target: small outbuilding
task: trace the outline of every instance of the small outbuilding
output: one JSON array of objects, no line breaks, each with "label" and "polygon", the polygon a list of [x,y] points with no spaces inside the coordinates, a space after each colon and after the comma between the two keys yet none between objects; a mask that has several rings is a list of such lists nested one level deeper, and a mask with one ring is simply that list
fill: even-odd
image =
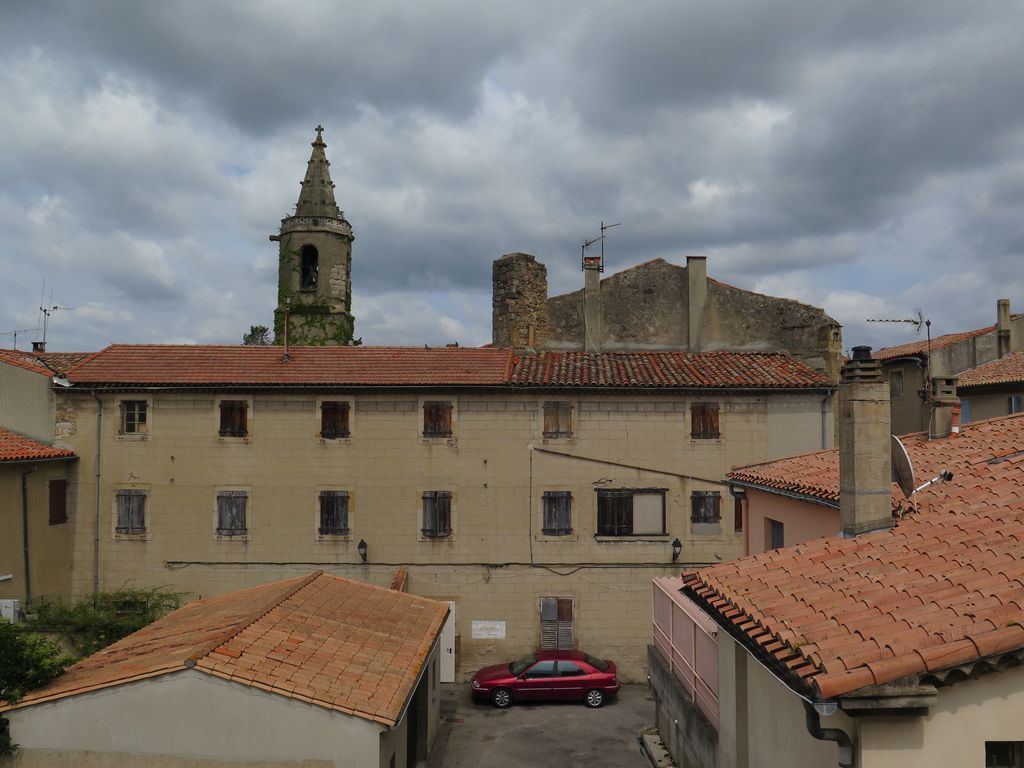
[{"label": "small outbuilding", "polygon": [[163,768],[239,765],[324,767],[331,766],[408,767],[426,759],[439,726],[438,639],[450,606],[445,603],[319,572],[196,601],[76,664],[45,688],[31,692],[14,706],[0,707],[20,748],[20,766],[159,766]]}]

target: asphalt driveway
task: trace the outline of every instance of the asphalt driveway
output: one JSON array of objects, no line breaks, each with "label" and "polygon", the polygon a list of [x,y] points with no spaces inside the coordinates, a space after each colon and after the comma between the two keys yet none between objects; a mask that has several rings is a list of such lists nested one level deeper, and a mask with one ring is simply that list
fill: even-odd
[{"label": "asphalt driveway", "polygon": [[607,766],[644,768],[650,765],[641,754],[636,739],[642,728],[654,726],[654,699],[646,685],[623,685],[615,699],[596,710],[574,702],[555,702],[539,704],[517,704],[506,710],[498,710],[487,704],[473,703],[468,684],[447,684],[442,687],[442,726],[429,763],[430,768],[533,768],[575,766]]}]

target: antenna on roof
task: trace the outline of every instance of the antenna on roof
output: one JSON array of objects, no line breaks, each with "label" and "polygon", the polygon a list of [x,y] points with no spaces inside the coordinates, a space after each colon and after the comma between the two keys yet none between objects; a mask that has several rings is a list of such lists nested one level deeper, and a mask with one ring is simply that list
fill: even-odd
[{"label": "antenna on roof", "polygon": [[874,319],[870,318],[866,319],[867,322],[884,323],[903,323],[915,325],[915,333],[920,333],[922,326],[926,328],[927,338],[926,346],[925,375],[924,390],[926,402],[930,405],[932,401],[932,385],[930,373],[931,351],[931,338],[930,334],[931,320],[924,317],[922,309],[916,309],[916,318],[892,319]]},{"label": "antenna on roof", "polygon": [[601,250],[600,259],[598,264],[599,272],[604,272],[604,242],[606,230],[614,227],[621,226],[621,223],[610,224],[606,225],[602,220],[600,226],[600,235],[595,238],[583,241],[581,247],[581,268],[585,270],[589,263],[593,264],[593,257],[588,261],[585,250],[595,243],[601,242]]},{"label": "antenna on roof", "polygon": [[17,351],[17,340],[18,334],[21,334],[31,332],[37,332],[41,329],[38,326],[34,328],[24,329],[20,329],[4,332],[0,332],[0,336],[4,336],[9,335],[13,336],[13,349]]}]

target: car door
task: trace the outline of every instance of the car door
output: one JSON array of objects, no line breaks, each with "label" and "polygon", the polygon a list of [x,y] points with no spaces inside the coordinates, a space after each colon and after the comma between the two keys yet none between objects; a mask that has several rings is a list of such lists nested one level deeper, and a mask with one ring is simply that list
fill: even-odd
[{"label": "car door", "polygon": [[576,661],[566,660],[559,660],[557,664],[556,671],[558,676],[554,684],[556,698],[567,700],[583,700],[587,679],[587,672]]},{"label": "car door", "polygon": [[517,684],[515,692],[517,700],[534,700],[551,699],[556,695],[554,686],[557,681],[554,661],[548,660],[543,660],[535,663],[524,672]]}]

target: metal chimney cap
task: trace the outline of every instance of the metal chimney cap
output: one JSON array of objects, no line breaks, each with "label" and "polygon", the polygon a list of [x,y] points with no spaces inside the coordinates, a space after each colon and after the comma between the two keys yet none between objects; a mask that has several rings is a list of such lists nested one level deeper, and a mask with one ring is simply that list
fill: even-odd
[{"label": "metal chimney cap", "polygon": [[873,359],[871,354],[872,348],[869,346],[854,346],[852,349],[852,360],[860,361]]}]

